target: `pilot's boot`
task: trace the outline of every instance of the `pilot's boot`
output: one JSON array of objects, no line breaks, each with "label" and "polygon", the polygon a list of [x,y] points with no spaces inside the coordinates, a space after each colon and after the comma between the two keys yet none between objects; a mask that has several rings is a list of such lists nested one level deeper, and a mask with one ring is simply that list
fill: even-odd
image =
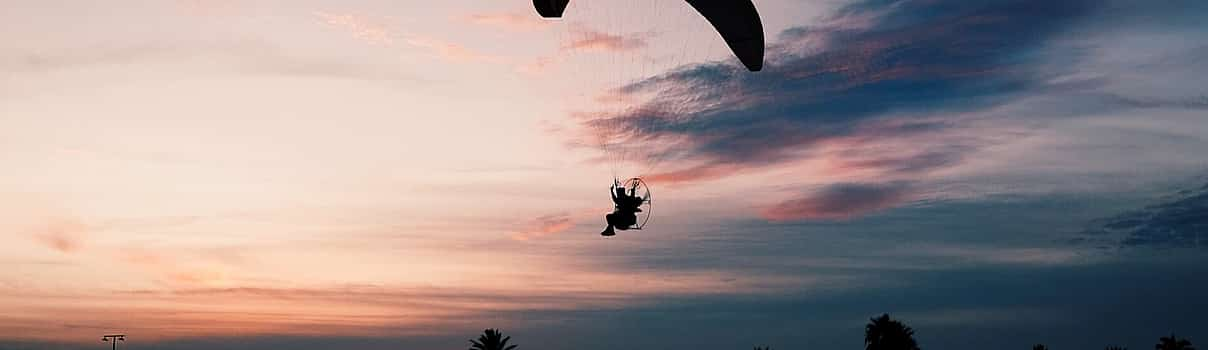
[{"label": "pilot's boot", "polygon": [[612,225],[609,225],[605,230],[600,233],[603,236],[613,236],[616,234]]}]

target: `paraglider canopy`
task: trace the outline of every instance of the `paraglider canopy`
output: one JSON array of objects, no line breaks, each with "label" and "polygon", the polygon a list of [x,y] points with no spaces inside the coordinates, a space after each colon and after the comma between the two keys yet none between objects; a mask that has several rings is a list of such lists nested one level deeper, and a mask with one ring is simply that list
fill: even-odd
[{"label": "paraglider canopy", "polygon": [[533,0],[534,6],[539,14],[540,15],[545,18],[561,18],[570,0]]},{"label": "paraglider canopy", "polygon": [[[753,3],[749,0],[684,0],[708,21],[722,37],[733,53],[749,71],[760,71],[763,66],[765,41],[761,19]],[[533,0],[535,9],[543,18],[561,18],[570,0]]]}]

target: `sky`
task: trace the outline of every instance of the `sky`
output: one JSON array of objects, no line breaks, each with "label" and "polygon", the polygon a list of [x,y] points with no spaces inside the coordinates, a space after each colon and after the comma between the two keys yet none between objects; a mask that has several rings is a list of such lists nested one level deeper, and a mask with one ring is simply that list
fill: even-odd
[{"label": "sky", "polygon": [[[1208,195],[1208,44],[1208,3],[1200,1],[1043,0],[755,0],[767,40],[764,71],[746,72],[704,20],[681,1],[574,1],[562,21],[540,20],[527,1],[286,1],[186,0],[97,2],[0,0],[0,294],[0,349],[83,349],[101,346],[101,334],[126,333],[131,349],[444,349],[462,347],[485,328],[500,328],[524,349],[789,348],[860,348],[867,319],[887,312],[911,326],[925,349],[1095,348],[1112,344],[1145,349],[1171,331],[1198,344],[1208,341]],[[601,238],[613,178],[646,178],[654,197],[647,229]]]}]

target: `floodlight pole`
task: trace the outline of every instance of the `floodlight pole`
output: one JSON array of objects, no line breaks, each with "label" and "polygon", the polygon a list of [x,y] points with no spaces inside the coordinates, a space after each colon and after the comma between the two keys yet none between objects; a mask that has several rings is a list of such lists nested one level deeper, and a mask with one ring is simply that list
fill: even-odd
[{"label": "floodlight pole", "polygon": [[125,342],[125,334],[113,334],[111,335],[105,335],[102,337],[102,341],[111,342],[111,349],[116,350],[116,345],[119,340]]}]

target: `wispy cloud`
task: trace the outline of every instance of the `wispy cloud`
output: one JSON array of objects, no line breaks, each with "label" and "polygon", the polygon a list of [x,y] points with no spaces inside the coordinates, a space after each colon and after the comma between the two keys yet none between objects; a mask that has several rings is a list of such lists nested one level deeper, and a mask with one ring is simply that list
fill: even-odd
[{"label": "wispy cloud", "polygon": [[240,2],[233,0],[176,0],[179,6],[191,14],[198,16],[217,16],[235,13]]},{"label": "wispy cloud", "polygon": [[395,42],[396,33],[386,24],[384,19],[380,19],[372,17],[352,14],[339,14],[322,11],[315,11],[314,15],[319,18],[322,22],[334,28],[347,32],[355,38],[363,41],[369,44],[389,46]]},{"label": "wispy cloud", "polygon": [[472,49],[460,44],[430,37],[414,35],[406,35],[402,40],[413,47],[425,49],[439,56],[449,60],[461,62],[490,62],[501,61],[500,57],[488,54]]},{"label": "wispy cloud", "polygon": [[1171,247],[1208,248],[1208,184],[1200,188],[1187,189],[1161,202],[1111,217],[1098,220],[1093,224],[1096,226],[1084,232],[1085,238],[1093,242],[1109,238],[1124,247],[1140,247],[1144,246]]},{"label": "wispy cloud", "polygon": [[473,62],[496,61],[501,58],[466,47],[461,44],[429,36],[410,33],[403,33],[387,24],[387,19],[363,15],[317,11],[313,14],[324,24],[347,33],[356,39],[371,45],[386,46],[392,46],[396,43],[402,43],[414,48],[423,50],[434,55],[448,60],[462,62]]},{"label": "wispy cloud", "polygon": [[155,281],[166,286],[181,287],[217,287],[234,285],[242,282],[238,273],[241,264],[220,253],[216,253],[212,251],[192,251],[160,247],[156,248],[145,245],[122,249],[115,257],[125,263],[152,276]]},{"label": "wispy cloud", "polygon": [[560,213],[541,216],[521,226],[527,228],[523,231],[515,233],[512,237],[517,240],[526,240],[538,238],[559,233],[571,228],[575,225],[573,218],[568,213]]},{"label": "wispy cloud", "polygon": [[[804,28],[787,31],[782,42],[770,48],[769,66],[765,72],[752,74],[734,66],[711,64],[688,67],[626,87],[623,91],[655,95],[647,104],[623,114],[606,116],[608,123],[623,125],[606,131],[608,139],[677,140],[673,147],[691,150],[683,160],[699,163],[689,168],[719,173],[794,161],[819,155],[810,151],[828,142],[857,141],[872,147],[883,135],[900,136],[864,127],[868,120],[896,115],[909,118],[967,112],[999,105],[1033,86],[1043,85],[1043,78],[1029,62],[1008,61],[1005,57],[1038,49],[1048,36],[1056,35],[1070,20],[1086,14],[1090,5],[1078,2],[1029,6],[1002,4],[961,5],[943,2],[893,2],[862,2],[845,9],[841,16],[849,17],[868,12],[877,12],[869,24],[825,29]],[[883,166],[911,170],[922,164],[947,165],[969,150],[935,151],[923,148],[915,155],[886,154],[883,159],[853,160],[852,166]],[[954,126],[955,122],[933,121],[925,123],[899,122],[895,127],[903,133],[934,134]],[[826,46],[804,50],[796,41],[825,36]],[[657,112],[659,106],[685,106],[672,115]],[[673,170],[666,177],[685,178],[680,170]],[[601,123],[605,118],[586,122]]]},{"label": "wispy cloud", "polygon": [[[638,55],[649,46],[654,33],[609,33],[593,29],[585,25],[572,23],[570,24],[560,24],[568,27],[560,43],[557,52],[546,56],[542,56],[525,63],[516,66],[515,70],[522,73],[535,74],[549,71],[569,60],[575,59],[579,56],[597,54],[617,54],[624,53]],[[623,96],[609,93],[617,97]]]},{"label": "wispy cloud", "polygon": [[531,74],[538,74],[548,72],[566,59],[565,55],[553,55],[551,56],[543,56],[526,63],[516,65],[514,70],[520,73]]},{"label": "wispy cloud", "polygon": [[509,13],[487,13],[473,14],[466,16],[460,18],[469,23],[512,31],[523,32],[528,32],[542,30],[550,27],[552,24],[545,20],[539,18],[533,14]]},{"label": "wispy cloud", "polygon": [[52,249],[62,253],[73,253],[80,249],[83,245],[82,236],[89,228],[81,222],[74,219],[66,218],[53,219],[45,223],[33,236],[39,242]]},{"label": "wispy cloud", "polygon": [[572,211],[560,212],[541,216],[523,223],[520,226],[521,230],[511,235],[513,239],[522,241],[542,238],[564,232],[575,227],[581,222],[588,220],[601,220],[603,215],[607,210],[607,208],[593,208]]},{"label": "wispy cloud", "polygon": [[[83,68],[108,67],[124,71],[129,65],[159,63],[187,65],[194,69],[245,74],[252,76],[282,76],[357,80],[379,82],[413,82],[420,81],[417,75],[391,67],[369,62],[357,62],[321,55],[306,55],[289,51],[269,43],[250,41],[229,42],[176,42],[148,43],[135,45],[51,50],[12,57],[0,58],[0,71],[28,74],[33,73],[37,74]],[[200,57],[208,58],[204,64],[194,61]]]},{"label": "wispy cloud", "polygon": [[904,184],[836,184],[807,194],[799,198],[785,201],[765,209],[762,214],[764,218],[774,221],[782,221],[808,219],[846,219],[861,215],[896,206],[909,200],[910,196],[909,187]]},{"label": "wispy cloud", "polygon": [[[1093,1],[1046,2],[1037,0],[974,2],[942,1],[859,1],[844,7],[818,24],[785,30],[769,48],[766,71],[753,74],[733,65],[712,63],[687,66],[617,89],[640,102],[618,113],[599,113],[579,122],[581,133],[573,144],[591,145],[602,139],[619,145],[642,144],[634,161],[659,164],[659,171],[646,176],[656,182],[699,182],[769,171],[796,172],[816,183],[866,182],[874,186],[934,180],[941,173],[959,168],[985,149],[1020,140],[1033,131],[1039,118],[1154,108],[1202,109],[1202,98],[1179,95],[1172,97],[1120,97],[1105,88],[1119,71],[1084,73],[1079,65],[1086,61],[1085,38],[1073,45],[1067,36],[1103,19],[1109,6]],[[810,196],[773,205],[763,213],[771,219],[842,217],[844,212],[862,213],[904,204],[901,195],[892,191],[849,208],[811,205],[822,198]],[[1061,99],[1063,106],[1041,106],[1038,100]]]},{"label": "wispy cloud", "polygon": [[572,31],[567,40],[561,47],[563,51],[571,51],[575,50],[586,51],[602,51],[621,52],[639,50],[648,46],[647,39],[641,35],[628,35],[607,33],[585,28],[577,28]]},{"label": "wispy cloud", "polygon": [[933,259],[937,258],[947,260],[949,264],[1047,266],[1072,265],[1094,262],[1096,257],[1087,255],[1085,251],[1075,247],[1003,247],[988,245],[930,244],[906,244],[893,249],[890,254],[909,257]]}]

